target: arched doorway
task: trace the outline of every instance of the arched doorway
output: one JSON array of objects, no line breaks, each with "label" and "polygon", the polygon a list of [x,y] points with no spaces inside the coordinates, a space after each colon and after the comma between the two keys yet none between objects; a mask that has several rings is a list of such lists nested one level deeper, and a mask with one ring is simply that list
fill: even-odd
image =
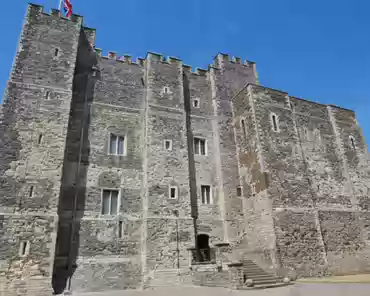
[{"label": "arched doorway", "polygon": [[212,261],[211,260],[211,250],[209,244],[209,236],[206,234],[199,234],[197,237],[198,243],[198,247],[200,255],[200,262],[204,263]]}]

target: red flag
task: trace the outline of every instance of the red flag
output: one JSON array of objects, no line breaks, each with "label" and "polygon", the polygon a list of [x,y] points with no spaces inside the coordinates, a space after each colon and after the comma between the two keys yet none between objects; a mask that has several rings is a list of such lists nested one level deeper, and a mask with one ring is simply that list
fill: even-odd
[{"label": "red flag", "polygon": [[63,6],[64,12],[66,17],[69,18],[72,14],[72,5],[70,1],[71,0],[63,0]]}]

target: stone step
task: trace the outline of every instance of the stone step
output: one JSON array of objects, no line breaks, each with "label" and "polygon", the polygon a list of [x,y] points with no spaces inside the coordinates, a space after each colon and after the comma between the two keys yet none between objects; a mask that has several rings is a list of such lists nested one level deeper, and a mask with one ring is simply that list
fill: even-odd
[{"label": "stone step", "polygon": [[244,272],[255,273],[271,274],[273,273],[270,273],[262,269],[258,269],[254,268],[256,269],[243,268],[243,269]]},{"label": "stone step", "polygon": [[262,273],[248,273],[244,272],[244,275],[248,277],[257,277],[268,278],[272,278],[281,279],[277,276],[272,274]]},{"label": "stone step", "polygon": [[258,272],[265,272],[266,274],[266,271],[260,268],[252,267],[254,268],[243,267],[243,270],[247,271]]},{"label": "stone step", "polygon": [[254,284],[256,285],[269,284],[276,284],[280,282],[281,281],[279,281],[275,279],[262,279],[258,280],[254,280]]},{"label": "stone step", "polygon": [[281,283],[277,283],[273,284],[256,284],[252,287],[248,287],[244,286],[237,289],[239,290],[246,290],[259,289],[263,289],[279,287],[285,286],[287,284]]},{"label": "stone step", "polygon": [[280,278],[273,276],[269,275],[257,274],[249,274],[251,275],[246,275],[247,278],[256,279],[273,279],[280,280]]}]

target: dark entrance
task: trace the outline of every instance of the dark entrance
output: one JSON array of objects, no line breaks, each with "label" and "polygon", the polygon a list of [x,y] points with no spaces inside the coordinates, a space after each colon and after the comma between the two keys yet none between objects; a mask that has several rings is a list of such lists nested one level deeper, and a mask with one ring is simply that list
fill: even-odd
[{"label": "dark entrance", "polygon": [[213,261],[212,251],[209,245],[209,236],[205,234],[199,234],[197,237],[198,241],[198,245],[200,257],[199,260],[202,263],[209,263],[209,262]]}]

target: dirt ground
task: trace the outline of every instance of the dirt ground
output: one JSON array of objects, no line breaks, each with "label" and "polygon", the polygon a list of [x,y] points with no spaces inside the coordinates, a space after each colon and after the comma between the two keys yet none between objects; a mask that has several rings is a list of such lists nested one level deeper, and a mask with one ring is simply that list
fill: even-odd
[{"label": "dirt ground", "polygon": [[163,288],[159,288],[155,290],[149,290],[139,291],[135,290],[115,291],[91,293],[73,293],[72,296],[153,296],[217,296],[281,296],[326,296],[330,295],[341,296],[370,296],[370,284],[362,283],[305,283],[299,282],[294,285],[286,286],[277,288],[273,288],[261,290],[257,290],[235,291],[223,288],[197,287],[185,287]]}]

